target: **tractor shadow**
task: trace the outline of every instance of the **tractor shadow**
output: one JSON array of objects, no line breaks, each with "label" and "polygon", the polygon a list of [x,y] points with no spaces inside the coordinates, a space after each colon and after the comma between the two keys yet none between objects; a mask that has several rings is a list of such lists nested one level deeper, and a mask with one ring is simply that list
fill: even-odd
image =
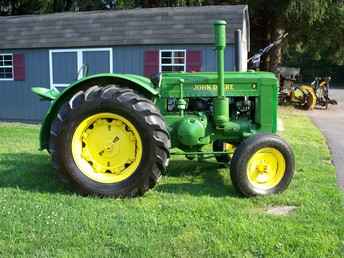
[{"label": "tractor shadow", "polygon": [[[229,168],[214,161],[204,161],[172,160],[168,168],[167,174],[159,185],[155,186],[154,191],[163,193],[186,194],[197,196],[210,196],[214,197],[233,196],[239,197],[238,193],[234,189],[229,179]],[[38,153],[24,153],[5,153],[0,155],[0,188],[15,188],[27,191],[46,193],[56,193],[72,195],[74,193],[70,184],[64,183],[59,179],[56,171],[52,166],[50,157],[46,152]]]},{"label": "tractor shadow", "polygon": [[55,170],[52,166],[50,158],[46,153],[37,154],[25,153],[8,153],[4,154],[1,154],[0,161],[0,187],[16,188],[33,192],[44,192],[55,193],[72,194],[70,186],[62,183],[59,179]]},{"label": "tractor shadow", "polygon": [[229,178],[229,170],[228,166],[212,161],[171,160],[165,177],[160,184],[158,184],[154,190],[160,192],[179,194],[188,194],[196,196],[205,196],[218,197],[231,196],[240,197],[233,187]]}]

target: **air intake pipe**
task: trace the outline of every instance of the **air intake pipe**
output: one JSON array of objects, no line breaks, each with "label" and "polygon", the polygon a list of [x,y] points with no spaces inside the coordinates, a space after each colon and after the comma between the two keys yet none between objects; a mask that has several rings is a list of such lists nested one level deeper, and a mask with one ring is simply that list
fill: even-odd
[{"label": "air intake pipe", "polygon": [[215,31],[215,43],[217,59],[217,96],[214,101],[214,116],[215,124],[217,129],[222,131],[226,134],[233,136],[233,133],[237,133],[240,138],[242,136],[240,132],[248,131],[249,127],[249,124],[245,122],[246,123],[241,123],[230,121],[229,112],[229,98],[225,96],[224,77],[224,52],[226,45],[226,21],[220,20],[214,23]]},{"label": "air intake pipe", "polygon": [[214,23],[215,35],[215,42],[217,61],[217,96],[214,101],[214,114],[215,122],[218,127],[224,127],[229,120],[229,98],[225,97],[224,76],[224,52],[226,45],[226,21],[219,20]]}]

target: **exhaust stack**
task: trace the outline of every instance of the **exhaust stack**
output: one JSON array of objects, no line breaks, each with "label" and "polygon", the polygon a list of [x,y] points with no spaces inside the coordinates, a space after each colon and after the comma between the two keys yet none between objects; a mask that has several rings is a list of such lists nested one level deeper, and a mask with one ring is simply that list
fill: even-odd
[{"label": "exhaust stack", "polygon": [[234,37],[235,51],[235,70],[237,71],[241,71],[243,70],[242,63],[242,42],[241,38],[242,38],[241,30],[236,30],[235,33]]}]

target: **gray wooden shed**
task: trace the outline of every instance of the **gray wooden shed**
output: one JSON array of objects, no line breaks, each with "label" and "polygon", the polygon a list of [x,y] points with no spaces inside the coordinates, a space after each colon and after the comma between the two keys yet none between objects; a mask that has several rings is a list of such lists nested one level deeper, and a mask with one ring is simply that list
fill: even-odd
[{"label": "gray wooden shed", "polygon": [[[216,71],[216,65],[215,54],[213,50],[213,20],[222,19],[228,21],[226,59],[225,69],[234,70],[234,31],[240,29],[242,33],[243,62],[246,62],[250,42],[248,8],[244,5],[216,6],[173,8],[138,9],[128,10],[104,11],[4,17],[0,17],[0,29],[1,33],[0,48],[0,120],[40,121],[48,107],[48,103],[41,102],[30,91],[31,87],[36,86],[61,88],[76,80],[81,76],[78,72],[80,68],[87,65],[88,75],[103,72],[132,73],[149,76],[156,73],[166,71]],[[174,62],[174,57],[178,57],[178,62]]]}]

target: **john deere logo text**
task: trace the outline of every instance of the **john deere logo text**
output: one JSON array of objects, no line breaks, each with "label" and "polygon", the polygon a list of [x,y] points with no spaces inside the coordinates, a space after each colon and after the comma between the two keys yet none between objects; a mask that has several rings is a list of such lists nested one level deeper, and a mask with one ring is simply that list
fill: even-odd
[{"label": "john deere logo text", "polygon": [[[217,89],[217,84],[196,84],[194,85],[193,86],[193,90],[202,91],[216,91]],[[234,89],[234,85],[232,84],[226,84],[224,85],[225,91],[229,91]]]}]

